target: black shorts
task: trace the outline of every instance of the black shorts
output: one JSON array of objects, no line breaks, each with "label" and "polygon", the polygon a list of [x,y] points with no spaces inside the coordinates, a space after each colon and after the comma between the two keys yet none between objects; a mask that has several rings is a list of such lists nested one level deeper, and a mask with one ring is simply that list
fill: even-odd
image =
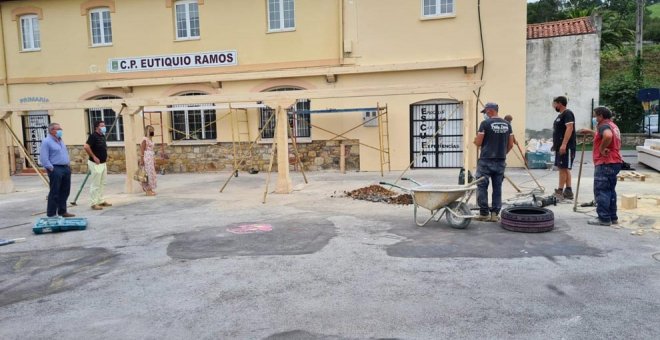
[{"label": "black shorts", "polygon": [[576,150],[575,149],[567,148],[567,150],[566,154],[562,155],[560,155],[559,151],[555,151],[555,161],[554,165],[561,169],[572,169],[573,164],[574,162]]}]

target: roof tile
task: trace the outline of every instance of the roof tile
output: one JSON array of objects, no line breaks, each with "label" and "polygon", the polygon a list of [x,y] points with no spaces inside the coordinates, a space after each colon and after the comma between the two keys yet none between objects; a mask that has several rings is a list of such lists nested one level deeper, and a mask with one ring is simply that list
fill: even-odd
[{"label": "roof tile", "polygon": [[588,34],[596,33],[596,29],[589,17],[583,17],[579,18],[571,19],[566,20],[527,25],[527,39],[534,39],[555,37],[564,36]]}]

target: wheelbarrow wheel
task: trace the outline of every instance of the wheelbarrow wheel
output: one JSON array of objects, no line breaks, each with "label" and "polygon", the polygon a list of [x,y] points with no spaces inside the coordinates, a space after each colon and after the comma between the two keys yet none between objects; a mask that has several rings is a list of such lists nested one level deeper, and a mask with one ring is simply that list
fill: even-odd
[{"label": "wheelbarrow wheel", "polygon": [[[451,227],[457,229],[464,229],[468,227],[471,222],[471,218],[463,218],[455,216],[450,212],[447,212],[446,215],[447,220]],[[466,203],[457,201],[452,203],[447,206],[458,214],[465,215],[470,215],[472,214],[470,209]]]}]

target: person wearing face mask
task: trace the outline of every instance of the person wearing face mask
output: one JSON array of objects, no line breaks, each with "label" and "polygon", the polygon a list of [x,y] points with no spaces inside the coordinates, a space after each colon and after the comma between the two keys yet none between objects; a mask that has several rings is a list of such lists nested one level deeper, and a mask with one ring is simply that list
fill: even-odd
[{"label": "person wearing face mask", "polygon": [[559,96],[554,99],[552,104],[555,111],[559,113],[554,122],[553,127],[553,145],[552,150],[555,151],[555,165],[559,170],[559,185],[554,194],[559,200],[564,199],[572,200],[574,197],[572,190],[571,170],[574,162],[576,149],[575,116],[571,110],[567,109],[567,98],[563,96]]},{"label": "person wearing face mask", "polygon": [[63,131],[59,123],[51,123],[48,127],[48,136],[44,139],[40,148],[40,153],[39,158],[41,165],[48,171],[49,183],[50,189],[47,202],[47,217],[53,217],[57,215],[63,217],[74,217],[75,215],[67,212],[67,200],[70,193],[71,179],[71,175],[70,162],[67,148],[62,139]]},{"label": "person wearing face mask", "polygon": [[606,107],[596,107],[594,111],[596,122],[595,131],[587,129],[580,129],[579,134],[586,134],[594,136],[593,145],[593,159],[595,167],[594,180],[594,194],[597,207],[597,218],[588,221],[588,224],[608,226],[614,224],[618,224],[617,207],[617,196],[616,192],[617,176],[622,167],[623,160],[620,152],[621,148],[621,137],[619,128],[612,120],[612,112]]},{"label": "person wearing face mask", "polygon": [[148,181],[141,184],[147,196],[154,196],[156,195],[155,191],[157,184],[154,155],[154,144],[152,140],[155,133],[154,129],[151,125],[145,126],[145,136],[141,143],[141,156],[139,160],[139,165],[144,167]]},{"label": "person wearing face mask", "polygon": [[[477,184],[477,203],[479,207],[480,213],[475,219],[481,221],[486,221],[495,222],[499,221],[499,215],[502,204],[502,185],[506,164],[506,155],[512,148],[514,144],[513,134],[511,124],[498,116],[499,106],[495,103],[487,103],[482,111],[485,115],[485,119],[480,125],[477,136],[474,141],[474,144],[481,148],[480,155],[477,166],[476,178],[486,177],[486,178]],[[492,200],[490,209],[488,203],[488,194],[489,178],[492,182]]]},{"label": "person wearing face mask", "polygon": [[113,206],[104,199],[104,189],[106,184],[107,170],[106,162],[107,158],[106,129],[105,123],[99,120],[93,123],[94,131],[89,136],[83,148],[89,156],[88,163],[88,169],[90,172],[90,199],[91,209],[96,210],[101,210],[105,207]]}]

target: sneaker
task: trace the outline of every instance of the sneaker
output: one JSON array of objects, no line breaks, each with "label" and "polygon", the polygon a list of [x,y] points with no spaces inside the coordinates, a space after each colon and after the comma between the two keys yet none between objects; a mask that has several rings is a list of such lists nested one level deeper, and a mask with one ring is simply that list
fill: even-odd
[{"label": "sneaker", "polygon": [[103,210],[103,207],[99,205],[92,205],[91,208],[93,210]]},{"label": "sneaker", "polygon": [[593,219],[592,219],[587,222],[590,225],[609,226],[611,226],[612,223],[610,222],[606,222],[602,221],[598,218],[597,217]]},{"label": "sneaker", "polygon": [[500,220],[499,214],[495,212],[491,212],[490,218],[490,222],[499,222]]},{"label": "sneaker", "polygon": [[557,199],[559,201],[564,199],[564,193],[562,189],[555,189],[554,194],[554,195]]},{"label": "sneaker", "polygon": [[567,187],[568,188],[565,188],[563,192],[563,196],[565,199],[572,200],[574,199],[574,195],[571,188]]},{"label": "sneaker", "polygon": [[75,214],[67,213],[63,213],[65,214],[58,215],[65,218],[74,217],[75,217]]},{"label": "sneaker", "polygon": [[479,214],[481,215],[477,215],[474,219],[478,221],[481,221],[486,222],[490,221],[491,216],[489,215],[483,215]]},{"label": "sneaker", "polygon": [[99,206],[104,207],[108,207],[112,206],[112,204],[105,201],[101,203],[100,202]]}]

